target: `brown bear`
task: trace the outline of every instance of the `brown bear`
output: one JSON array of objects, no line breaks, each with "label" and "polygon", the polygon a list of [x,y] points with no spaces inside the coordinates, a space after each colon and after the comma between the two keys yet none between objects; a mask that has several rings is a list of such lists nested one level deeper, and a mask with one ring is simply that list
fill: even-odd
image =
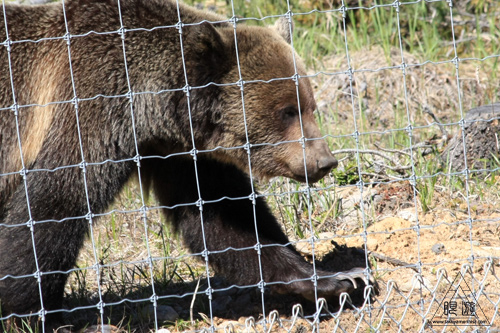
[{"label": "brown bear", "polygon": [[[61,3],[33,6],[5,5],[0,20],[0,38],[4,41],[0,53],[0,284],[1,316],[39,314],[54,322],[59,319],[67,273],[73,266],[91,223],[104,212],[132,175],[136,174],[153,189],[168,218],[183,235],[191,252],[208,254],[208,262],[232,283],[242,285],[272,282],[278,292],[295,293],[313,300],[316,296],[331,298],[355,288],[355,279],[363,279],[365,275],[362,268],[335,275],[319,271],[316,290],[313,284],[313,267],[296,252],[262,198],[253,189],[249,175],[265,178],[283,176],[312,183],[326,175],[337,163],[321,136],[313,115],[315,100],[303,66],[289,44],[290,30],[287,26],[277,29],[249,26],[167,0],[68,0]],[[245,247],[252,250],[210,252]]]}]

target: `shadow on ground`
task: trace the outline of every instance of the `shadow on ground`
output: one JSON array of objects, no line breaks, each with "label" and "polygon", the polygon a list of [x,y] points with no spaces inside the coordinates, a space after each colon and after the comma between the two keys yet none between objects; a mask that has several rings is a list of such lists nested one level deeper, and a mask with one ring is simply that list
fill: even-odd
[{"label": "shadow on ground", "polygon": [[[128,330],[138,332],[146,332],[154,328],[155,316],[159,325],[173,326],[178,329],[180,325],[191,324],[191,320],[200,321],[209,320],[211,314],[219,319],[237,321],[242,318],[253,317],[257,320],[262,319],[263,306],[267,315],[274,310],[278,311],[280,316],[291,317],[294,304],[302,304],[303,316],[310,316],[316,313],[316,305],[299,296],[293,295],[281,295],[273,292],[269,288],[265,288],[263,295],[258,287],[231,287],[224,279],[217,277],[211,277],[210,282],[213,293],[212,303],[207,296],[208,283],[207,279],[201,279],[197,288],[198,281],[186,283],[155,284],[155,292],[159,296],[156,311],[150,299],[152,292],[152,286],[131,286],[131,290],[118,296],[114,291],[103,294],[103,303],[108,304],[104,308],[104,316],[106,323]],[[355,267],[366,267],[366,257],[363,249],[334,244],[335,248],[316,263],[318,268],[331,272],[345,271]],[[79,329],[100,324],[100,315],[96,305],[99,301],[98,296],[87,298],[78,298],[73,295],[65,298],[65,308],[86,307],[90,308],[65,313],[64,322],[71,325],[75,329]],[[358,280],[358,289],[351,294],[351,300],[355,306],[361,306],[365,300],[363,296],[365,284]],[[328,303],[328,311],[335,312],[339,310],[338,300]],[[194,290],[198,291],[194,297]],[[117,305],[108,306],[113,303]]]}]

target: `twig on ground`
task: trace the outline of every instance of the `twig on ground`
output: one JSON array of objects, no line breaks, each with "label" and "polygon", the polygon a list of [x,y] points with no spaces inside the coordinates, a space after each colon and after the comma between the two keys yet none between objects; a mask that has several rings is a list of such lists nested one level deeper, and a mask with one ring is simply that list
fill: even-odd
[{"label": "twig on ground", "polygon": [[441,122],[437,117],[430,109],[428,106],[424,106],[423,108],[423,112],[424,112],[431,116],[439,128],[443,136],[444,137],[448,137],[448,133],[445,128],[441,123]]},{"label": "twig on ground", "polygon": [[197,283],[196,287],[194,291],[192,300],[190,306],[190,316],[191,324],[194,325],[193,311],[194,305],[195,300],[197,295],[197,291],[198,291],[201,279],[201,276],[200,276]]},{"label": "twig on ground", "polygon": [[376,148],[382,151],[387,152],[393,153],[406,155],[406,156],[410,157],[412,155],[403,150],[391,149],[383,147],[382,147],[377,143],[375,142],[373,143]]},{"label": "twig on ground", "polygon": [[419,272],[417,268],[410,264],[395,258],[390,257],[371,251],[370,250],[369,254],[378,259],[396,266],[403,266],[411,269],[418,273]]}]

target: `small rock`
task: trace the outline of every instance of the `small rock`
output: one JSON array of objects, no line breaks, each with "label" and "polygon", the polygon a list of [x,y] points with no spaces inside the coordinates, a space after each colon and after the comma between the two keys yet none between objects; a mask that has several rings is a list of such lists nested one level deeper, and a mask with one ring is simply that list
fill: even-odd
[{"label": "small rock", "polygon": [[80,332],[85,333],[111,333],[124,332],[117,327],[112,325],[95,325],[86,328],[82,331]]},{"label": "small rock", "polygon": [[318,237],[321,240],[328,240],[328,241],[336,237],[336,234],[332,232],[323,232],[319,234]]},{"label": "small rock", "polygon": [[427,290],[430,288],[431,284],[430,280],[427,279],[422,277],[421,278],[413,277],[410,282],[402,283],[399,288],[403,291],[409,291],[416,288],[420,288],[425,287],[424,289]]},{"label": "small rock", "polygon": [[440,243],[437,243],[433,245],[431,249],[436,254],[440,254],[445,252],[446,250],[444,244]]},{"label": "small rock", "polygon": [[379,194],[376,194],[373,198],[372,200],[373,204],[373,205],[377,206],[381,201],[382,203],[383,197],[383,196]]},{"label": "small rock", "polygon": [[403,210],[401,210],[398,214],[399,217],[410,222],[415,223],[417,220],[416,216],[416,212],[414,208],[413,209]]},{"label": "small rock", "polygon": [[[156,313],[158,322],[174,321],[179,318],[179,314],[177,313],[173,307],[165,305],[157,305],[156,309]],[[153,304],[149,304],[146,308],[143,309],[143,314],[149,318],[154,319],[155,317],[155,308]]]}]

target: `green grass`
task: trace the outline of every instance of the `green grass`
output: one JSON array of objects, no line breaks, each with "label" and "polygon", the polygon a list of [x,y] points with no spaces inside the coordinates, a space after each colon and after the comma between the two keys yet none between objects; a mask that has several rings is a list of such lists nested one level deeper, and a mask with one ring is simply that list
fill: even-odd
[{"label": "green grass", "polygon": [[[345,52],[344,30],[342,16],[339,11],[340,1],[290,1],[290,6],[294,16],[294,46],[298,53],[304,57],[308,65],[313,67],[323,57]],[[423,2],[415,4],[408,4],[400,6],[400,18],[399,23],[404,50],[422,55],[428,60],[437,61],[450,54],[452,37],[448,2],[443,1],[431,3]],[[347,41],[350,51],[359,51],[375,45],[382,46],[388,56],[392,47],[399,47],[398,21],[395,8],[387,1],[346,1],[348,9],[346,16]],[[500,27],[498,14],[500,10],[500,4],[494,0],[480,0],[476,1],[468,1],[465,5],[455,4],[454,20],[467,22],[464,24],[456,23],[454,28],[458,44],[459,57],[482,57],[499,53],[500,47],[496,42],[500,37]],[[285,14],[288,9],[287,2],[280,0],[254,0],[250,1],[234,1],[235,16],[260,19],[269,15]],[[232,10],[229,0],[227,6],[221,1],[209,1],[201,1],[201,5],[210,8],[214,8],[223,15],[231,16]],[[248,20],[246,24],[272,25],[273,20]],[[459,11],[465,11],[474,17],[461,17]],[[188,0],[188,4],[200,4],[200,1]],[[360,6],[366,9],[351,9]],[[367,9],[375,5],[382,7]],[[319,10],[324,12],[318,13],[310,10]],[[486,18],[488,25],[482,24]],[[484,38],[486,34],[492,38]],[[459,37],[463,38],[462,43]]]}]

